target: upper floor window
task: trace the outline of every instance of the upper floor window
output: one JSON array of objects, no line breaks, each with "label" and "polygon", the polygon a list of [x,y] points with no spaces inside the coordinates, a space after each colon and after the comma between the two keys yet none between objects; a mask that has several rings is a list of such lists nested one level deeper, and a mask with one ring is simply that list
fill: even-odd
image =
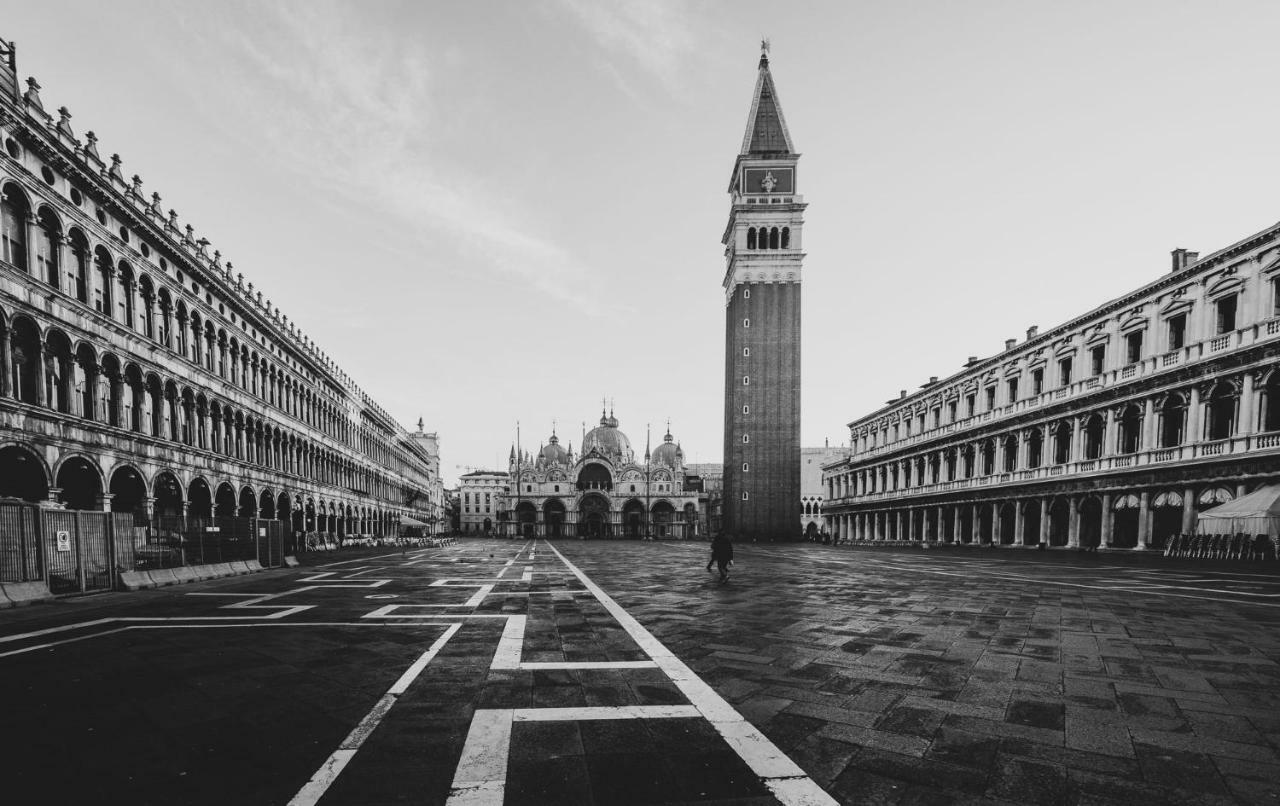
[{"label": "upper floor window", "polygon": [[955,422],[957,419],[957,401],[953,400],[948,402],[948,413],[950,422]]},{"label": "upper floor window", "polygon": [[1070,356],[1060,359],[1058,363],[1059,375],[1059,385],[1064,387],[1069,386],[1072,382],[1073,359]]},{"label": "upper floor window", "polygon": [[1216,311],[1216,333],[1222,334],[1234,331],[1236,327],[1238,300],[1237,295],[1233,294],[1218,300],[1215,305]]},{"label": "upper floor window", "polygon": [[1091,375],[1096,376],[1103,373],[1105,365],[1105,345],[1100,345],[1090,349],[1090,365]]},{"label": "upper floor window", "polygon": [[1018,401],[1019,379],[1015,377],[1007,380],[1008,403],[1012,403]]},{"label": "upper floor window", "polygon": [[1044,368],[1037,368],[1031,372],[1032,390],[1032,395],[1039,395],[1043,392],[1044,384]]},{"label": "upper floor window", "polygon": [[971,393],[965,397],[965,404],[966,416],[971,417],[975,414],[976,406],[976,394]]},{"label": "upper floor window", "polygon": [[1126,363],[1130,364],[1138,362],[1141,358],[1143,342],[1143,331],[1139,330],[1130,333],[1125,336],[1126,358]]},{"label": "upper floor window", "polygon": [[1180,314],[1169,318],[1167,323],[1168,337],[1168,347],[1169,351],[1181,349],[1185,343],[1185,339],[1187,318],[1186,314]]},{"label": "upper floor window", "polygon": [[996,406],[996,399],[997,391],[996,386],[993,385],[985,388],[985,410],[988,411],[994,410]]},{"label": "upper floor window", "polygon": [[1272,317],[1280,316],[1280,278],[1273,278],[1271,281],[1272,297]]}]

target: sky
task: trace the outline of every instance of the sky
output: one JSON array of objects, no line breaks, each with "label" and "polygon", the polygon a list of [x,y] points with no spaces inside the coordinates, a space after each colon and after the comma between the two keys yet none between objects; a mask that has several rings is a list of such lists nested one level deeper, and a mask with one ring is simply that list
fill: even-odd
[{"label": "sky", "polygon": [[519,422],[523,446],[533,451],[553,430],[576,447],[607,399],[634,446],[670,427],[690,462],[720,461],[723,417],[723,233],[729,210],[728,181],[746,124],[762,36],[771,40],[771,69],[799,160],[798,190],[806,199],[802,348],[802,443],[845,445],[848,423],[935,375],[945,377],[1037,324],[1042,331],[1159,277],[1177,246],[1208,253],[1280,221],[1280,104],[1279,3],[1206,0],[891,2],[606,2],[599,0],[280,2],[0,2],[0,37],[17,42],[19,72],[39,78],[45,107],[68,106],[77,135],[93,129],[103,154],[120,153],[126,175],[137,174],[285,313],[405,427],[439,431],[445,477],[504,464]]}]

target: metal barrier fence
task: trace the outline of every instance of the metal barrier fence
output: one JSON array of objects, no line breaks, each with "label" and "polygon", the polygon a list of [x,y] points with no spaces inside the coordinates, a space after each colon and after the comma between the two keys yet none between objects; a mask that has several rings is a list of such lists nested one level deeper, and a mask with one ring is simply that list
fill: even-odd
[{"label": "metal barrier fence", "polygon": [[286,524],[282,521],[235,517],[198,518],[181,516],[158,516],[150,520],[133,514],[53,509],[25,502],[0,501],[0,582],[45,581],[54,595],[114,589],[119,572],[249,560],[257,560],[264,568],[279,567],[284,563]]}]

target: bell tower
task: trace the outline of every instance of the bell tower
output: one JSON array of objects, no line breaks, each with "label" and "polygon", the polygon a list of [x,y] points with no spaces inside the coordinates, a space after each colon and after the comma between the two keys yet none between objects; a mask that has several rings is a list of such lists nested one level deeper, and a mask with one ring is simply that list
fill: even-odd
[{"label": "bell tower", "polygon": [[730,180],[731,209],[723,240],[727,266],[723,282],[726,301],[723,529],[736,540],[769,541],[800,538],[800,428],[802,229],[805,204],[797,191],[798,157],[788,131],[769,66],[768,43],[764,41],[744,139]]}]

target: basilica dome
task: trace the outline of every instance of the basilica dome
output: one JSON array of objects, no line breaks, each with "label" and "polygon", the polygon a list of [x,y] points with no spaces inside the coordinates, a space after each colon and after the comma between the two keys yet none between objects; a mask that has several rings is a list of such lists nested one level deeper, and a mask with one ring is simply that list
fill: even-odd
[{"label": "basilica dome", "polygon": [[539,453],[537,463],[541,466],[566,465],[569,463],[569,458],[568,453],[564,448],[559,445],[558,437],[553,433],[547,445],[544,446]]},{"label": "basilica dome", "polygon": [[583,456],[594,449],[616,463],[624,463],[632,461],[632,451],[630,443],[626,435],[618,429],[618,420],[611,416],[607,416],[602,413],[600,424],[585,435],[581,451]]},{"label": "basilica dome", "polygon": [[665,434],[663,444],[659,445],[652,453],[652,465],[664,465],[674,468],[680,468],[683,463],[683,456],[681,448],[673,442],[673,437],[669,431]]}]

